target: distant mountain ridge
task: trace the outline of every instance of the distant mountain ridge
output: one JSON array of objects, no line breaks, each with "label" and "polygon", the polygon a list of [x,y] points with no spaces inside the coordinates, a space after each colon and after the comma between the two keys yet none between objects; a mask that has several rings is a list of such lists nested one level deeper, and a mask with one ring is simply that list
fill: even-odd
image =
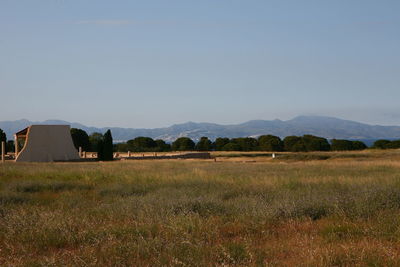
[{"label": "distant mountain ridge", "polygon": [[128,140],[140,136],[146,136],[171,142],[180,137],[185,136],[197,141],[201,136],[206,136],[212,139],[219,137],[227,137],[231,138],[240,137],[255,137],[266,134],[270,134],[279,136],[283,138],[290,135],[299,135],[310,134],[331,139],[335,138],[342,139],[369,140],[384,139],[400,139],[400,126],[387,126],[371,125],[332,117],[316,116],[299,116],[293,119],[285,121],[279,120],[254,120],[239,124],[231,125],[222,125],[211,123],[201,123],[189,122],[181,124],[176,124],[169,127],[149,129],[143,129],[112,127],[96,128],[98,127],[89,127],[79,123],[72,123],[60,120],[48,120],[41,122],[33,122],[25,119],[13,121],[4,121],[0,122],[0,127],[7,135],[8,139],[12,139],[14,133],[32,124],[67,124],[74,128],[79,128],[84,130],[90,134],[94,132],[104,132],[108,129],[111,129],[114,140]]}]

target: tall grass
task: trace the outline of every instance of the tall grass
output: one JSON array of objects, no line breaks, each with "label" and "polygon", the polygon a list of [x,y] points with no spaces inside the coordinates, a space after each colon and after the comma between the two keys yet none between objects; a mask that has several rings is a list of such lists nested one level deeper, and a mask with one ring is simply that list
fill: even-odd
[{"label": "tall grass", "polygon": [[330,266],[334,265],[385,266],[400,265],[400,165],[395,152],[391,158],[386,152],[381,159],[378,154],[362,157],[332,157],[326,160],[275,161],[250,164],[239,162],[185,161],[143,161],[103,163],[9,164],[0,165],[0,265],[5,266],[133,266],[291,266]]}]

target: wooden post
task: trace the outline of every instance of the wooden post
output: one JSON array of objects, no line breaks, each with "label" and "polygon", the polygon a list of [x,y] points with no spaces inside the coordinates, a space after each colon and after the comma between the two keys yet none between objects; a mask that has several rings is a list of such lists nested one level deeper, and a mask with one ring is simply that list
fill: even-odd
[{"label": "wooden post", "polygon": [[15,142],[14,140],[15,150],[15,160],[17,157],[19,152],[18,149],[18,139],[17,135],[14,135],[14,138]]},{"label": "wooden post", "polygon": [[5,155],[6,151],[5,150],[5,143],[3,140],[1,143],[1,160],[3,164],[5,161]]},{"label": "wooden post", "polygon": [[79,156],[81,159],[82,155],[82,147],[79,147]]},{"label": "wooden post", "polygon": [[132,152],[128,151],[128,157],[131,157],[131,153]]}]

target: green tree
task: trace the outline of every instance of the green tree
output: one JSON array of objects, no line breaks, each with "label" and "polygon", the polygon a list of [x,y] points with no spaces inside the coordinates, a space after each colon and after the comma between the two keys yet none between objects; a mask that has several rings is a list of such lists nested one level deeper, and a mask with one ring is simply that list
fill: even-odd
[{"label": "green tree", "polygon": [[136,152],[153,152],[157,150],[157,144],[152,138],[148,137],[136,137],[136,138],[127,142],[128,146],[128,150]]},{"label": "green tree", "polygon": [[97,152],[102,150],[99,148],[99,144],[103,139],[103,135],[101,133],[95,132],[96,133],[92,133],[89,137],[90,144],[91,148],[92,151]]},{"label": "green tree", "polygon": [[175,151],[190,151],[194,150],[195,146],[195,144],[190,138],[186,137],[180,137],[172,143],[172,150]]},{"label": "green tree", "polygon": [[230,141],[230,139],[228,138],[216,138],[215,142],[214,143],[215,149],[218,151],[223,151],[224,146],[228,144]]},{"label": "green tree", "polygon": [[366,144],[360,141],[352,141],[352,150],[363,150],[369,148],[365,145]]},{"label": "green tree", "polygon": [[9,152],[15,152],[15,148],[14,141],[12,140],[8,140],[6,144],[6,151]]},{"label": "green tree", "polygon": [[103,153],[102,154],[102,160],[107,161],[112,161],[113,159],[113,140],[112,135],[110,130],[107,130],[105,134],[104,133],[102,148]]},{"label": "green tree", "polygon": [[389,141],[391,142],[387,144],[386,147],[388,149],[396,149],[400,148],[400,140],[395,140],[393,141]]},{"label": "green tree", "polygon": [[158,152],[166,152],[171,151],[171,145],[166,143],[164,140],[158,139],[156,141],[155,139],[156,145],[157,143],[156,150]]},{"label": "green tree", "polygon": [[7,140],[7,138],[5,133],[1,128],[0,130],[0,143],[4,141],[5,143]]},{"label": "green tree", "polygon": [[333,139],[331,142],[331,149],[334,151],[345,151],[352,150],[352,141],[339,139]]},{"label": "green tree", "polygon": [[263,135],[258,138],[259,148],[262,151],[283,151],[283,142],[279,137],[271,135]]},{"label": "green tree", "polygon": [[198,143],[196,144],[195,149],[199,151],[211,151],[212,149],[212,142],[207,138],[209,137],[201,137]]},{"label": "green tree", "polygon": [[[5,133],[1,128],[0,131],[0,154],[1,152],[1,143],[4,142],[7,144],[7,138]],[[6,151],[5,152],[9,151],[7,149],[7,145],[5,148]]]},{"label": "green tree", "polygon": [[118,152],[126,152],[130,151],[128,149],[128,144],[126,143],[118,143],[116,144],[115,145],[115,151]]},{"label": "green tree", "polygon": [[329,151],[331,148],[329,143],[327,139],[324,138],[311,135],[305,135],[302,137],[303,141],[303,142],[307,151]]},{"label": "green tree", "polygon": [[82,147],[83,151],[90,151],[91,147],[88,134],[84,130],[75,128],[71,128],[70,133],[71,131],[71,136],[75,147],[77,148],[75,149],[79,149],[79,147]]},{"label": "green tree", "polygon": [[96,144],[97,152],[96,150],[97,154],[97,159],[100,161],[104,161],[104,142],[103,138],[99,140],[98,140]]},{"label": "green tree", "polygon": [[128,151],[128,147],[127,143],[116,143],[118,144],[113,144],[113,151],[116,152],[126,152]]},{"label": "green tree", "polygon": [[375,141],[372,147],[372,148],[381,149],[387,149],[389,144],[392,142],[390,140],[386,140],[383,139]]},{"label": "green tree", "polygon": [[298,152],[307,151],[307,150],[302,137],[294,136],[286,136],[283,141],[284,145],[284,149],[285,151],[294,152]]},{"label": "green tree", "polygon": [[367,147],[363,142],[359,141],[354,141],[337,139],[333,139],[331,145],[331,149],[334,151],[342,151],[361,150],[366,149]]},{"label": "green tree", "polygon": [[259,150],[258,143],[257,139],[249,137],[245,137],[247,138],[235,138],[231,140],[231,143],[235,143],[240,147],[240,151],[255,151]]},{"label": "green tree", "polygon": [[241,147],[236,143],[230,142],[224,146],[221,151],[241,151]]}]

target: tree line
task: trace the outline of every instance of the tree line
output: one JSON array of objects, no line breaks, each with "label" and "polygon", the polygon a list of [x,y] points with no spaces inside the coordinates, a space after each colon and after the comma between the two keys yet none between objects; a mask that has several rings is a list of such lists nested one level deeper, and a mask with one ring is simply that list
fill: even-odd
[{"label": "tree line", "polygon": [[97,156],[98,160],[107,161],[113,160],[113,154],[114,148],[112,135],[110,130],[108,130],[103,134],[97,132],[93,133],[89,136],[84,130],[75,128],[70,128],[71,135],[74,145],[77,149],[81,148],[84,152],[85,151],[97,152]]},{"label": "tree line", "polygon": [[[248,137],[240,138],[218,138],[213,142],[207,137],[201,137],[197,143],[188,137],[180,137],[170,144],[160,139],[155,140],[149,137],[137,137],[122,143],[113,144],[113,152],[158,152],[181,151],[265,151],[278,152],[282,151],[293,152],[326,151],[341,151],[362,150],[368,148],[363,142],[357,141],[334,139],[330,142],[325,138],[311,135],[295,136],[288,136],[283,139],[277,136],[271,135],[263,135],[257,138]],[[80,146],[86,151],[97,151],[97,141],[101,134],[99,133],[94,133],[89,136],[84,130],[72,128],[71,133],[76,147]]]},{"label": "tree line", "polygon": [[400,147],[400,140],[391,140],[381,139],[376,141],[375,140],[373,147],[371,148],[382,149],[399,149]]},{"label": "tree line", "polygon": [[[295,136],[288,136],[282,139],[280,137],[272,135],[263,135],[256,138],[251,137],[237,138],[228,138],[220,137],[213,141],[206,137],[201,137],[199,141],[195,142],[191,139],[187,137],[180,137],[170,144],[160,139],[155,140],[149,137],[137,137],[122,143],[114,144],[110,129],[104,135],[96,132],[89,135],[83,129],[71,128],[71,134],[74,145],[78,150],[80,146],[83,151],[97,152],[100,160],[109,160],[112,156],[112,152],[158,152],[181,151],[259,151],[282,152],[282,151],[293,152],[330,151],[350,151],[367,149],[367,147],[364,142],[339,139],[333,139],[329,142],[326,138],[311,135]],[[400,140],[388,140],[382,139],[374,142],[371,148],[378,149],[400,149]],[[0,128],[0,141],[6,141],[6,152],[14,152],[14,140],[8,140],[4,131]]]}]

